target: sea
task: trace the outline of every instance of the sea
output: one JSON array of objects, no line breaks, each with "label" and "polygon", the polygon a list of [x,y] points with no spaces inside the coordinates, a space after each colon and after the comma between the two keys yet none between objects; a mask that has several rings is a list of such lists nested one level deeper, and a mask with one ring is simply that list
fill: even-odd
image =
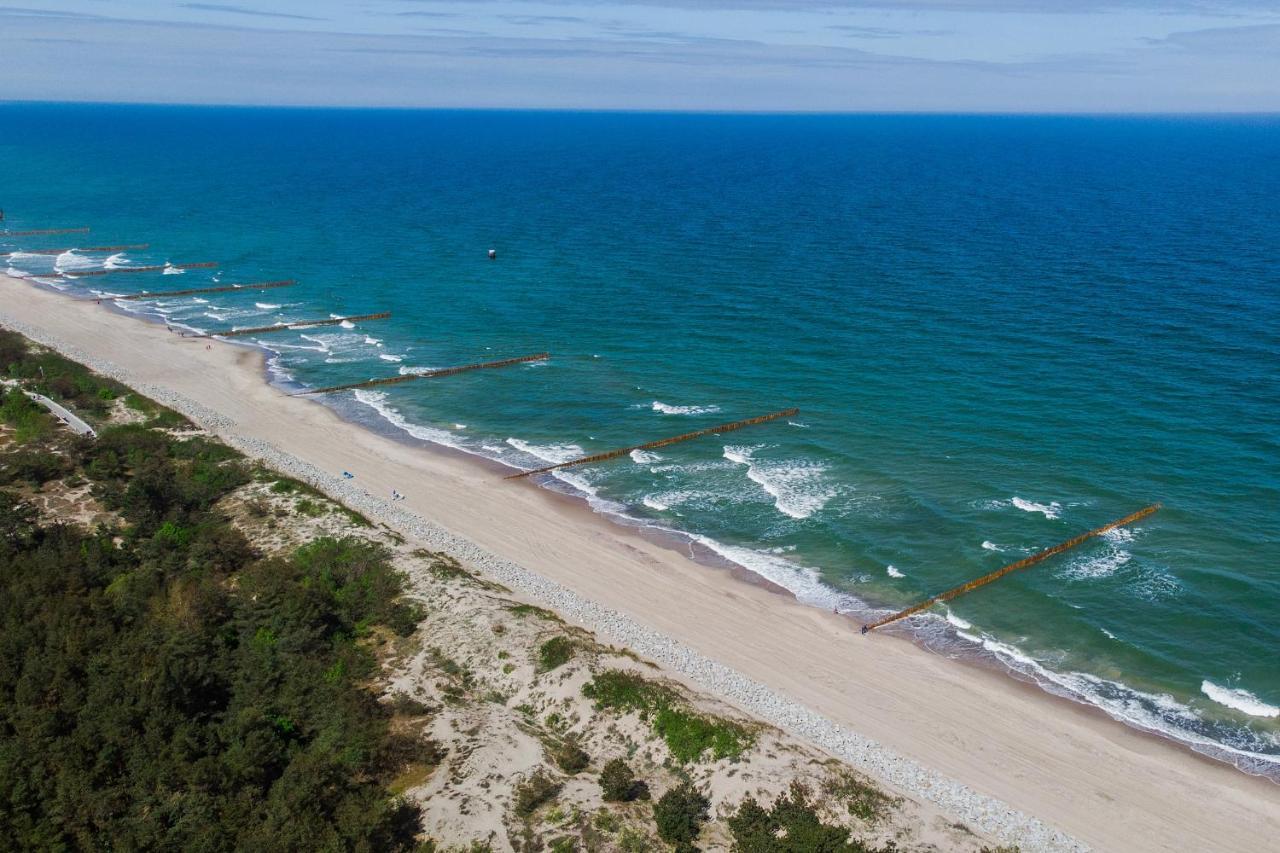
[{"label": "sea", "polygon": [[[88,299],[152,289],[158,296],[116,306],[188,331],[215,331],[391,310],[391,319],[249,336],[240,341],[269,351],[269,380],[287,388],[327,386],[548,351],[547,361],[334,394],[325,403],[368,429],[526,469],[797,406],[798,416],[540,477],[541,485],[577,496],[620,524],[643,527],[745,568],[812,605],[871,620],[1158,501],[1159,513],[890,628],[944,655],[991,667],[1258,775],[1280,777],[1280,116],[756,115],[262,109],[13,103],[0,105],[0,203],[8,230],[91,225],[90,234],[0,237],[16,274],[216,260],[217,268],[30,281]],[[160,291],[289,278],[296,287],[166,298]],[[146,243],[147,249],[38,255],[19,250]]]}]

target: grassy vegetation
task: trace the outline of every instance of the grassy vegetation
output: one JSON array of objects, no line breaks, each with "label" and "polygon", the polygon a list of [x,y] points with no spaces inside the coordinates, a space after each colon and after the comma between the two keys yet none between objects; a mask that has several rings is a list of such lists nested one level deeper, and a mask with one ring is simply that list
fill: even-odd
[{"label": "grassy vegetation", "polygon": [[735,853],[837,853],[893,853],[897,848],[891,841],[883,848],[870,847],[853,837],[848,829],[824,823],[809,800],[809,789],[795,782],[788,793],[782,795],[766,810],[751,795],[744,799],[726,822],[733,837]]},{"label": "grassy vegetation", "polygon": [[576,649],[574,641],[569,636],[559,635],[542,643],[538,649],[538,671],[547,672],[565,664],[574,656]]},{"label": "grassy vegetation", "polygon": [[868,781],[850,771],[843,771],[830,778],[824,788],[824,793],[844,804],[850,814],[866,822],[873,823],[885,817],[898,801]]},{"label": "grassy vegetation", "polygon": [[[391,786],[422,770],[422,743],[392,734],[393,711],[366,688],[380,670],[366,638],[377,629],[409,633],[420,618],[386,552],[363,541],[323,539],[284,557],[262,558],[217,509],[219,500],[252,479],[252,471],[235,452],[205,437],[178,437],[160,428],[183,423],[147,401],[125,399],[151,416],[146,424],[106,427],[95,442],[60,430],[33,440],[52,464],[36,465],[30,444],[0,449],[0,485],[38,478],[81,477],[121,520],[119,528],[91,530],[42,522],[14,491],[0,493],[0,849],[353,849],[412,850],[418,830],[417,809],[395,798]],[[103,411],[124,389],[58,357],[29,351],[0,333],[0,373],[38,379],[44,392],[83,411]]]},{"label": "grassy vegetation", "polygon": [[754,743],[754,735],[743,725],[721,717],[700,714],[689,708],[674,689],[624,670],[608,670],[597,675],[583,687],[583,693],[595,701],[597,709],[622,713],[637,711],[650,720],[654,730],[666,743],[674,758],[681,763],[690,763],[706,759],[708,752],[713,759],[737,758]]}]

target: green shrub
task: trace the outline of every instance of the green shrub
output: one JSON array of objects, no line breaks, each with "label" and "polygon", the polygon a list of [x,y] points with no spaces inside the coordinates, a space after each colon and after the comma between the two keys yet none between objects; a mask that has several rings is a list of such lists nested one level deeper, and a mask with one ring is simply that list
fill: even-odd
[{"label": "green shrub", "polygon": [[538,808],[551,800],[559,793],[561,786],[549,778],[542,770],[538,770],[524,782],[515,789],[514,808],[517,815],[527,818],[535,812]]},{"label": "green shrub", "polygon": [[23,448],[0,454],[0,484],[23,482],[38,485],[62,478],[74,470],[74,463],[66,457],[40,448]]},{"label": "green shrub", "polygon": [[549,751],[552,761],[563,771],[568,774],[573,775],[587,768],[590,763],[590,756],[581,748],[576,739],[570,738],[554,745]]},{"label": "green shrub", "polygon": [[637,780],[633,771],[623,759],[613,759],[606,764],[601,772],[599,780],[602,791],[602,799],[607,802],[627,802],[639,799],[647,799],[649,795],[648,786],[643,781]]},{"label": "green shrub", "polygon": [[538,651],[538,668],[540,672],[550,671],[568,662],[575,654],[576,646],[571,637],[560,635],[548,640],[541,644]]},{"label": "green shrub", "polygon": [[698,849],[694,844],[709,813],[710,800],[687,781],[666,792],[653,806],[654,816],[660,838],[673,845],[678,853],[689,853]]}]

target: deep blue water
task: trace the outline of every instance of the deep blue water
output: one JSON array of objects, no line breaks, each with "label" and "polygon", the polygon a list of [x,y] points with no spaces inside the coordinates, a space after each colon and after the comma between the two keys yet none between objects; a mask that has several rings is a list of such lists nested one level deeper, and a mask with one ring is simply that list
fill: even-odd
[{"label": "deep blue water", "polygon": [[[402,385],[332,401],[350,415],[525,467],[799,405],[799,418],[578,470],[552,485],[589,494],[597,508],[684,532],[818,604],[856,612],[904,605],[1155,501],[1166,507],[1149,520],[956,601],[913,627],[934,648],[989,656],[1135,724],[1168,732],[1258,772],[1280,764],[1280,118],[826,117],[311,111],[90,106],[0,105],[0,202],[11,228],[92,224],[92,238],[9,239],[10,248],[151,241],[115,264],[219,260],[219,269],[163,278],[122,275],[61,285],[81,293],[298,277],[296,289],[135,305],[201,330],[391,309],[391,322],[267,336],[278,379],[315,386],[547,350],[550,363]],[[14,268],[44,270],[54,259],[16,256]]]}]

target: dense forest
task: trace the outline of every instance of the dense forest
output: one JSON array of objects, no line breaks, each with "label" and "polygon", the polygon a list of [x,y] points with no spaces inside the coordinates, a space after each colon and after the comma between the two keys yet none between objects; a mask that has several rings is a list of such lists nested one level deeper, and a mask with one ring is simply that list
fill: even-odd
[{"label": "dense forest", "polygon": [[[392,797],[384,785],[404,747],[388,729],[389,714],[364,685],[376,664],[363,639],[379,629],[410,633],[420,614],[400,597],[402,581],[378,546],[359,540],[318,540],[286,558],[260,559],[251,544],[214,509],[218,499],[253,476],[249,465],[232,450],[201,435],[182,435],[182,418],[52,353],[31,351],[18,336],[0,332],[0,370],[89,413],[101,415],[119,399],[146,420],[102,429],[98,440],[74,438],[15,388],[6,392],[0,410],[6,433],[0,445],[0,849],[362,850],[413,849],[418,828],[416,809]],[[38,516],[19,493],[54,479],[89,482],[94,499],[117,514],[121,524],[92,530]]]}]

